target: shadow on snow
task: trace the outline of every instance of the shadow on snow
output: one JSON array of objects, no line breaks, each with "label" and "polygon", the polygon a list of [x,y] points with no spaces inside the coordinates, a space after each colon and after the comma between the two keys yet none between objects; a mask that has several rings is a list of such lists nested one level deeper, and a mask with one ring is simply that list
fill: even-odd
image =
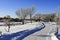
[{"label": "shadow on snow", "polygon": [[41,24],[44,24],[31,30],[26,30],[15,33],[13,33],[8,35],[4,35],[0,36],[0,40],[11,40],[15,38],[17,38],[14,40],[22,40],[26,37],[36,32],[41,30],[41,29],[45,28],[45,27],[44,23]]}]

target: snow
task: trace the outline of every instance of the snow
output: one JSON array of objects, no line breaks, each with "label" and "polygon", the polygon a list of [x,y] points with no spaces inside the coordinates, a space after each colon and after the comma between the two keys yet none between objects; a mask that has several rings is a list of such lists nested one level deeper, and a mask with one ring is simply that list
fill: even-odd
[{"label": "snow", "polygon": [[[19,40],[21,40],[30,35],[44,28],[44,27],[43,23],[41,26],[40,23],[36,22],[35,24],[35,22],[31,24],[32,23],[30,23],[26,25],[25,23],[25,26],[21,25],[22,27],[22,29],[19,29],[20,27],[19,28],[17,27],[18,28],[17,31],[15,29],[11,29],[14,31],[10,31],[8,35],[6,32],[6,35],[2,35],[0,39],[1,40],[14,40],[12,39],[16,40],[14,39]],[[27,25],[28,25],[28,26],[27,27]],[[16,28],[16,27],[15,26],[15,28]],[[26,27],[26,28],[25,29],[25,27]]]},{"label": "snow", "polygon": [[[7,32],[8,27],[7,26],[0,26],[0,32],[2,32],[2,36],[1,35],[0,40],[2,39],[2,40],[22,40],[23,39],[23,40],[58,40],[57,37],[55,36],[55,34],[54,34],[56,32],[56,27],[58,26],[56,24],[55,22],[33,22],[33,23],[28,23],[23,25],[15,25],[15,26],[11,26],[10,31],[9,32]],[[44,23],[44,25],[42,23]],[[46,26],[44,27],[44,26]],[[1,38],[1,37],[3,37]],[[40,36],[41,36],[41,37]],[[3,39],[4,38],[4,39]]]},{"label": "snow", "polygon": [[37,32],[25,38],[24,40],[54,40],[54,38],[58,39],[57,38],[54,34],[54,36],[51,36],[51,33],[55,34],[57,25],[56,24],[55,22],[44,22],[44,23],[46,27],[40,31]]},{"label": "snow", "polygon": [[10,32],[7,32],[8,27],[6,26],[0,26],[0,31],[2,31],[2,34],[9,34],[18,32],[23,30],[32,29],[39,26],[41,24],[38,22],[33,22],[35,23],[30,23],[22,25],[18,25],[12,26],[11,25]]},{"label": "snow", "polygon": [[54,33],[51,33],[51,37],[52,35],[51,40],[58,40],[56,36],[55,37]]}]

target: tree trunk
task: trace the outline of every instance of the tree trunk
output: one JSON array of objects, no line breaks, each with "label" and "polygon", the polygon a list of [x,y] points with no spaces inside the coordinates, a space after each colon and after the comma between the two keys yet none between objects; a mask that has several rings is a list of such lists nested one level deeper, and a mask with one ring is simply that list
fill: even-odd
[{"label": "tree trunk", "polygon": [[10,24],[8,24],[8,33],[10,29]]},{"label": "tree trunk", "polygon": [[58,26],[57,28],[57,35],[58,33]]},{"label": "tree trunk", "polygon": [[22,25],[24,24],[24,20],[23,18]]},{"label": "tree trunk", "polygon": [[22,24],[24,24],[25,16],[23,20],[22,19]]},{"label": "tree trunk", "polygon": [[30,20],[32,24],[32,22],[31,16],[32,16],[30,13]]}]

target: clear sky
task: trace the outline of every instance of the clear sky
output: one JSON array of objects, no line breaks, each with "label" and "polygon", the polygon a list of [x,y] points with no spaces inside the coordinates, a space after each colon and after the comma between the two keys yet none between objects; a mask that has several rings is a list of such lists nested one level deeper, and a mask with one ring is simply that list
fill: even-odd
[{"label": "clear sky", "polygon": [[21,8],[25,8],[30,7],[34,5],[36,8],[36,12],[45,13],[50,13],[54,12],[54,10],[58,7],[60,7],[60,0],[0,0],[0,17],[7,16],[5,15],[10,15],[12,17],[17,17],[15,13],[17,9]]}]

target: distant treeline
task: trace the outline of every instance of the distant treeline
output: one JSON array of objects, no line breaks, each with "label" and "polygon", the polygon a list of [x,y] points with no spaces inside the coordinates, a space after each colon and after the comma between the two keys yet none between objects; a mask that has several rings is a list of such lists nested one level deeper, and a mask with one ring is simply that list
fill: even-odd
[{"label": "distant treeline", "polygon": [[[24,19],[14,18],[10,18],[10,22],[22,22]],[[30,21],[31,20],[36,21],[40,21],[40,19],[25,19],[26,20]],[[3,19],[5,18],[0,17],[0,22],[3,22]]]},{"label": "distant treeline", "polygon": [[[22,22],[23,20],[30,21],[30,20],[38,22],[36,21],[46,21],[44,22],[52,21],[53,23],[54,19],[53,17],[51,18],[49,17],[47,18],[43,19],[45,18],[41,19],[40,18],[38,19],[24,19],[14,18],[10,18],[10,22]],[[0,22],[4,22],[3,19],[5,18],[0,17]]]},{"label": "distant treeline", "polygon": [[[13,22],[19,22],[22,21],[17,18],[10,18],[10,21]],[[0,22],[4,22],[3,21],[4,18],[1,18],[0,16]]]}]

